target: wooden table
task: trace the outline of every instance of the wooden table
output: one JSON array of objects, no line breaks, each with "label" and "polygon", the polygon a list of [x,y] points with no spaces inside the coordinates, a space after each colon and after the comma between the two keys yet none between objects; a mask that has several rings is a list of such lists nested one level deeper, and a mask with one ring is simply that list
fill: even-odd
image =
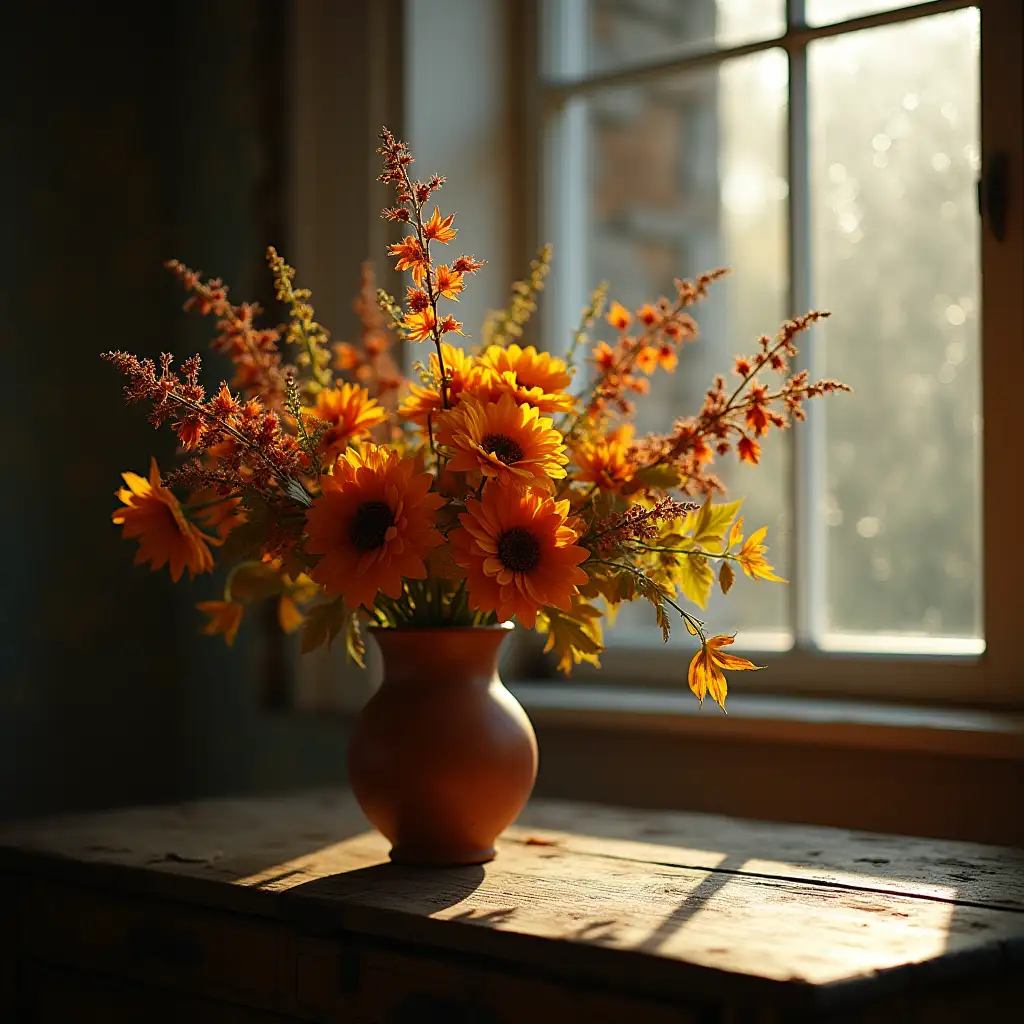
[{"label": "wooden table", "polygon": [[82,1021],[198,1024],[311,1021],[507,1024],[522,1021],[676,1024],[796,1021],[941,1021],[1017,1019],[1024,992],[1024,852],[976,845],[736,820],[705,815],[623,810],[537,801],[500,842],[498,860],[487,866],[444,870],[401,868],[386,863],[387,843],[370,829],[347,793],[325,792],[298,796],[127,810],[12,826],[0,832],[0,1020],[44,1024]]}]

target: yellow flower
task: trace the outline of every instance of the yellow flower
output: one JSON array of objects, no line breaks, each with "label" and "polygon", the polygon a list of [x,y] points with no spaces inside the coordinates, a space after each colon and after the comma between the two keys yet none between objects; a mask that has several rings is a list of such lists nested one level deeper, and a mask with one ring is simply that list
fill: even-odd
[{"label": "yellow flower", "polygon": [[627,424],[603,437],[593,440],[582,440],[573,447],[573,460],[578,468],[573,473],[573,479],[580,482],[597,484],[602,489],[618,492],[633,479],[637,471],[636,462],[627,457],[633,442],[634,428]]},{"label": "yellow flower", "polygon": [[207,635],[223,634],[228,646],[232,646],[237,634],[243,615],[244,609],[241,604],[229,601],[207,601],[197,603],[196,608],[210,617],[210,621],[203,627],[202,632]]},{"label": "yellow flower", "polygon": [[518,403],[532,405],[544,412],[569,412],[575,404],[574,395],[561,393],[572,382],[566,362],[545,352],[538,352],[534,345],[523,348],[516,344],[505,347],[491,344],[481,358],[481,363],[494,370],[503,389],[509,391]]},{"label": "yellow flower", "polygon": [[459,515],[461,526],[450,534],[453,560],[465,569],[470,606],[478,611],[495,612],[501,621],[515,616],[524,627],[534,628],[538,611],[546,605],[568,611],[579,586],[589,581],[586,573],[578,567],[590,555],[586,549],[575,544],[579,534],[566,523],[569,501],[555,502],[551,497],[532,491],[486,485],[481,500],[468,499],[465,512]]},{"label": "yellow flower", "polygon": [[701,649],[691,661],[688,672],[688,684],[701,703],[708,692],[723,709],[728,687],[722,670],[727,669],[731,671],[758,670],[762,666],[757,666],[745,659],[723,652],[721,648],[734,643],[734,637],[718,635],[703,641]]},{"label": "yellow flower", "polygon": [[348,607],[372,606],[380,590],[393,599],[401,596],[404,579],[426,579],[424,557],[430,548],[442,544],[444,539],[435,527],[435,511],[445,502],[441,496],[430,492],[433,476],[420,472],[414,459],[402,459],[394,449],[366,443],[346,451],[335,463],[332,474],[321,476],[322,494],[307,512],[307,552],[323,556],[309,575],[325,589],[327,596],[342,595]]},{"label": "yellow flower", "polygon": [[432,307],[428,306],[422,310],[411,312],[404,317],[401,326],[405,330],[407,339],[413,342],[421,342],[431,338],[436,324],[436,319]]},{"label": "yellow flower", "polygon": [[351,383],[346,383],[335,389],[324,388],[317,393],[314,408],[305,411],[306,415],[330,424],[320,443],[320,450],[330,458],[345,448],[350,441],[368,437],[371,429],[387,419],[387,411],[371,398],[367,389]]},{"label": "yellow flower", "polygon": [[505,394],[496,402],[483,403],[472,397],[466,397],[455,407],[438,416],[436,435],[437,444],[451,448],[454,452],[447,469],[457,472],[479,471],[503,484],[536,484],[547,488],[550,480],[565,477],[563,465],[567,460],[560,432],[553,427],[551,418],[542,418],[535,407],[517,405],[511,395]]},{"label": "yellow flower", "polygon": [[[478,367],[474,359],[463,350],[443,341],[441,347],[445,370],[448,381],[447,392],[450,404],[455,404],[465,389],[483,375],[488,377],[493,376],[490,370]],[[429,416],[442,410],[442,397],[436,385],[422,386],[410,383],[408,396],[399,407],[398,415],[425,428]],[[429,367],[431,380],[435,382],[440,380],[440,368],[436,351],[430,355]]]},{"label": "yellow flower", "polygon": [[178,581],[186,567],[191,577],[212,570],[214,562],[208,545],[221,543],[216,539],[204,533],[186,518],[178,499],[163,486],[156,460],[152,458],[149,480],[131,472],[121,474],[127,486],[116,491],[118,499],[127,507],[117,509],[112,515],[112,523],[124,526],[123,535],[127,538],[139,537],[139,549],[135,558],[135,564],[149,563],[154,572],[168,562],[172,580]]}]

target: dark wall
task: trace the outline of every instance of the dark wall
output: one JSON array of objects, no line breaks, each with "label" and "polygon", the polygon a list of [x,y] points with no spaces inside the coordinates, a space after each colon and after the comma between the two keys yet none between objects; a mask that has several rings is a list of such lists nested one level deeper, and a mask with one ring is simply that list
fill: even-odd
[{"label": "dark wall", "polygon": [[[260,705],[268,650],[250,627],[229,655],[218,640],[199,637],[195,601],[216,596],[220,584],[211,577],[173,586],[166,574],[131,565],[135,550],[109,522],[121,470],[145,472],[150,453],[170,463],[172,439],[149,429],[141,409],[123,407],[117,373],[97,357],[102,350],[123,348],[143,355],[204,350],[210,325],[181,312],[182,293],[161,265],[171,255],[227,280],[240,298],[265,297],[268,286],[261,255],[267,242],[283,243],[286,5],[262,0],[216,0],[203,4],[26,4],[7,7],[0,42],[3,125],[0,167],[0,341],[4,382],[0,413],[0,532],[5,576],[0,660],[0,815],[12,815],[327,781],[341,777],[341,741],[331,727],[266,716]],[[210,379],[222,370],[208,363]]]}]

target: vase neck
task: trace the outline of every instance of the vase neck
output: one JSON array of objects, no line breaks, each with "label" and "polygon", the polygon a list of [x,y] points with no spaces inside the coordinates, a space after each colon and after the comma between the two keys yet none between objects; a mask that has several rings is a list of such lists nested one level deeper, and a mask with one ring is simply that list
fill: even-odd
[{"label": "vase neck", "polygon": [[417,687],[446,688],[485,686],[500,680],[498,674],[498,650],[511,630],[490,627],[410,629],[376,629],[371,632],[382,653],[384,673],[383,685],[391,687],[413,686]]}]

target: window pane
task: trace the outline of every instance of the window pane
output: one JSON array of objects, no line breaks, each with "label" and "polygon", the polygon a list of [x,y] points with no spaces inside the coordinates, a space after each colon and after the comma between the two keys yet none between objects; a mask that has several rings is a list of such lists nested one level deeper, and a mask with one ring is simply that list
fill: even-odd
[{"label": "window pane", "polygon": [[805,0],[806,21],[810,25],[820,25],[833,23],[880,12],[912,7],[923,3],[927,0]]},{"label": "window pane", "polygon": [[827,523],[827,615],[830,630],[972,637],[980,635],[980,515],[979,223],[975,186],[979,168],[979,19],[976,9],[965,10],[816,42],[809,49],[813,223],[814,300],[836,314],[827,326],[827,373],[852,385],[855,393],[822,403],[827,433],[822,511]]},{"label": "window pane", "polygon": [[[650,85],[602,90],[587,101],[589,151],[587,281],[612,281],[611,295],[631,309],[662,294],[673,295],[673,280],[722,265],[733,265],[736,273],[714,287],[711,299],[695,308],[703,339],[683,350],[676,373],[654,375],[650,396],[638,402],[638,432],[665,431],[677,416],[697,412],[714,372],[729,373],[736,353],[755,350],[758,335],[773,332],[783,315],[786,284],[786,231],[785,128],[787,65],[783,51],[774,49],[697,74],[675,75]],[[772,553],[786,575],[786,482],[789,448],[781,435],[767,445],[761,466],[740,468],[731,454],[717,468],[732,493],[748,497],[744,510],[748,526],[769,525]],[[740,579],[723,606],[719,596],[707,611],[708,622],[716,629],[780,630],[787,627],[787,588]],[[618,637],[641,623],[648,643],[660,643],[649,609],[639,602],[619,615]]]},{"label": "window pane", "polygon": [[[546,24],[546,32],[554,36],[579,33],[585,41],[582,66],[566,66],[566,61],[557,59],[548,67],[556,77],[611,70],[631,65],[667,59],[711,46],[726,47],[781,36],[785,29],[785,0],[614,0],[546,0],[550,13],[556,15]],[[565,55],[567,48],[563,39],[550,38],[545,41],[551,53]],[[570,41],[568,51],[576,49]]]}]

